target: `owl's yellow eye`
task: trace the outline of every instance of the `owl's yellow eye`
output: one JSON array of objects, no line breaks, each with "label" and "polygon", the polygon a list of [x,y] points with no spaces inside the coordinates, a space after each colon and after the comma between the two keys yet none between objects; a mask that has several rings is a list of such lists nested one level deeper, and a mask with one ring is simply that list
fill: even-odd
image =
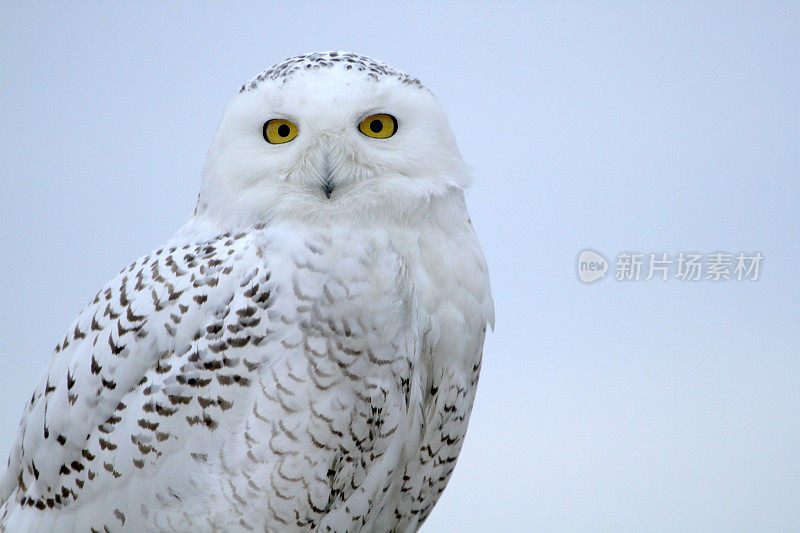
[{"label": "owl's yellow eye", "polygon": [[298,128],[296,124],[284,119],[272,119],[264,123],[263,128],[263,136],[266,141],[271,144],[280,144],[288,142],[294,139],[298,134]]},{"label": "owl's yellow eye", "polygon": [[374,138],[383,139],[393,136],[397,130],[397,120],[392,115],[386,114],[376,114],[366,117],[358,126],[360,132],[369,137]]}]

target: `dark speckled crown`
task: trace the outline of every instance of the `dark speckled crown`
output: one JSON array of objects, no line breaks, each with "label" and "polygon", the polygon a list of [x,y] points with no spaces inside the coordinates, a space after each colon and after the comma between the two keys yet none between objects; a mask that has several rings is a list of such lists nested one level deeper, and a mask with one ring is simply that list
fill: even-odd
[{"label": "dark speckled crown", "polygon": [[348,70],[352,70],[365,73],[368,77],[377,81],[382,78],[391,77],[399,80],[405,84],[421,88],[423,87],[419,80],[371,58],[350,53],[332,51],[299,55],[285,60],[275,65],[243,85],[239,92],[251,91],[257,88],[263,80],[281,80],[285,81],[298,71],[338,67]]}]

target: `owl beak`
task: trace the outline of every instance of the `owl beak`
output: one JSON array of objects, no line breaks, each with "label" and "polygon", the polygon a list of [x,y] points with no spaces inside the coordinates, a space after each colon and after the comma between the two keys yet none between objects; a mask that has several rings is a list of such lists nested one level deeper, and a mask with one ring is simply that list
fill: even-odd
[{"label": "owl beak", "polygon": [[322,184],[323,190],[327,199],[330,199],[332,193],[335,187],[331,174],[328,174]]},{"label": "owl beak", "polygon": [[335,186],[333,173],[333,166],[331,162],[331,155],[329,151],[325,151],[324,160],[324,177],[322,181],[322,187],[327,199],[330,199]]}]

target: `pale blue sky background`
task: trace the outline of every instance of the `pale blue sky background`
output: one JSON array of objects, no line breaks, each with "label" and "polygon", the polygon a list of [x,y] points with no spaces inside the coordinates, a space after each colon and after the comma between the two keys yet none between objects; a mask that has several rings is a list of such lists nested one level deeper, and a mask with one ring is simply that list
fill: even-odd
[{"label": "pale blue sky background", "polygon": [[[491,267],[498,326],[487,342],[483,373],[469,434],[451,484],[423,530],[428,531],[800,530],[800,215],[800,5],[796,3],[549,3],[275,4],[234,8],[224,4],[79,5],[3,2],[0,11],[0,456],[8,455],[24,402],[69,322],[102,285],[122,267],[167,239],[192,211],[205,153],[225,104],[242,82],[284,57],[315,50],[344,49],[380,58],[418,77],[438,95],[476,179],[467,202]],[[575,269],[577,253],[588,246],[613,259],[618,252],[759,251],[766,257],[757,282],[578,282]]]}]

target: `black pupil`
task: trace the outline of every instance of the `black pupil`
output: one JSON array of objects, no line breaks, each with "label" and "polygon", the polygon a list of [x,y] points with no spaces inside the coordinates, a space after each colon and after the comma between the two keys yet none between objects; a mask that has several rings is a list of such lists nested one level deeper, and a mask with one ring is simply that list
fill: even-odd
[{"label": "black pupil", "polygon": [[374,133],[379,133],[383,128],[383,124],[380,120],[376,119],[375,119],[371,121],[369,126],[370,130]]},{"label": "black pupil", "polygon": [[278,127],[277,132],[280,137],[285,137],[289,136],[290,132],[290,128],[287,124],[282,124]]}]

